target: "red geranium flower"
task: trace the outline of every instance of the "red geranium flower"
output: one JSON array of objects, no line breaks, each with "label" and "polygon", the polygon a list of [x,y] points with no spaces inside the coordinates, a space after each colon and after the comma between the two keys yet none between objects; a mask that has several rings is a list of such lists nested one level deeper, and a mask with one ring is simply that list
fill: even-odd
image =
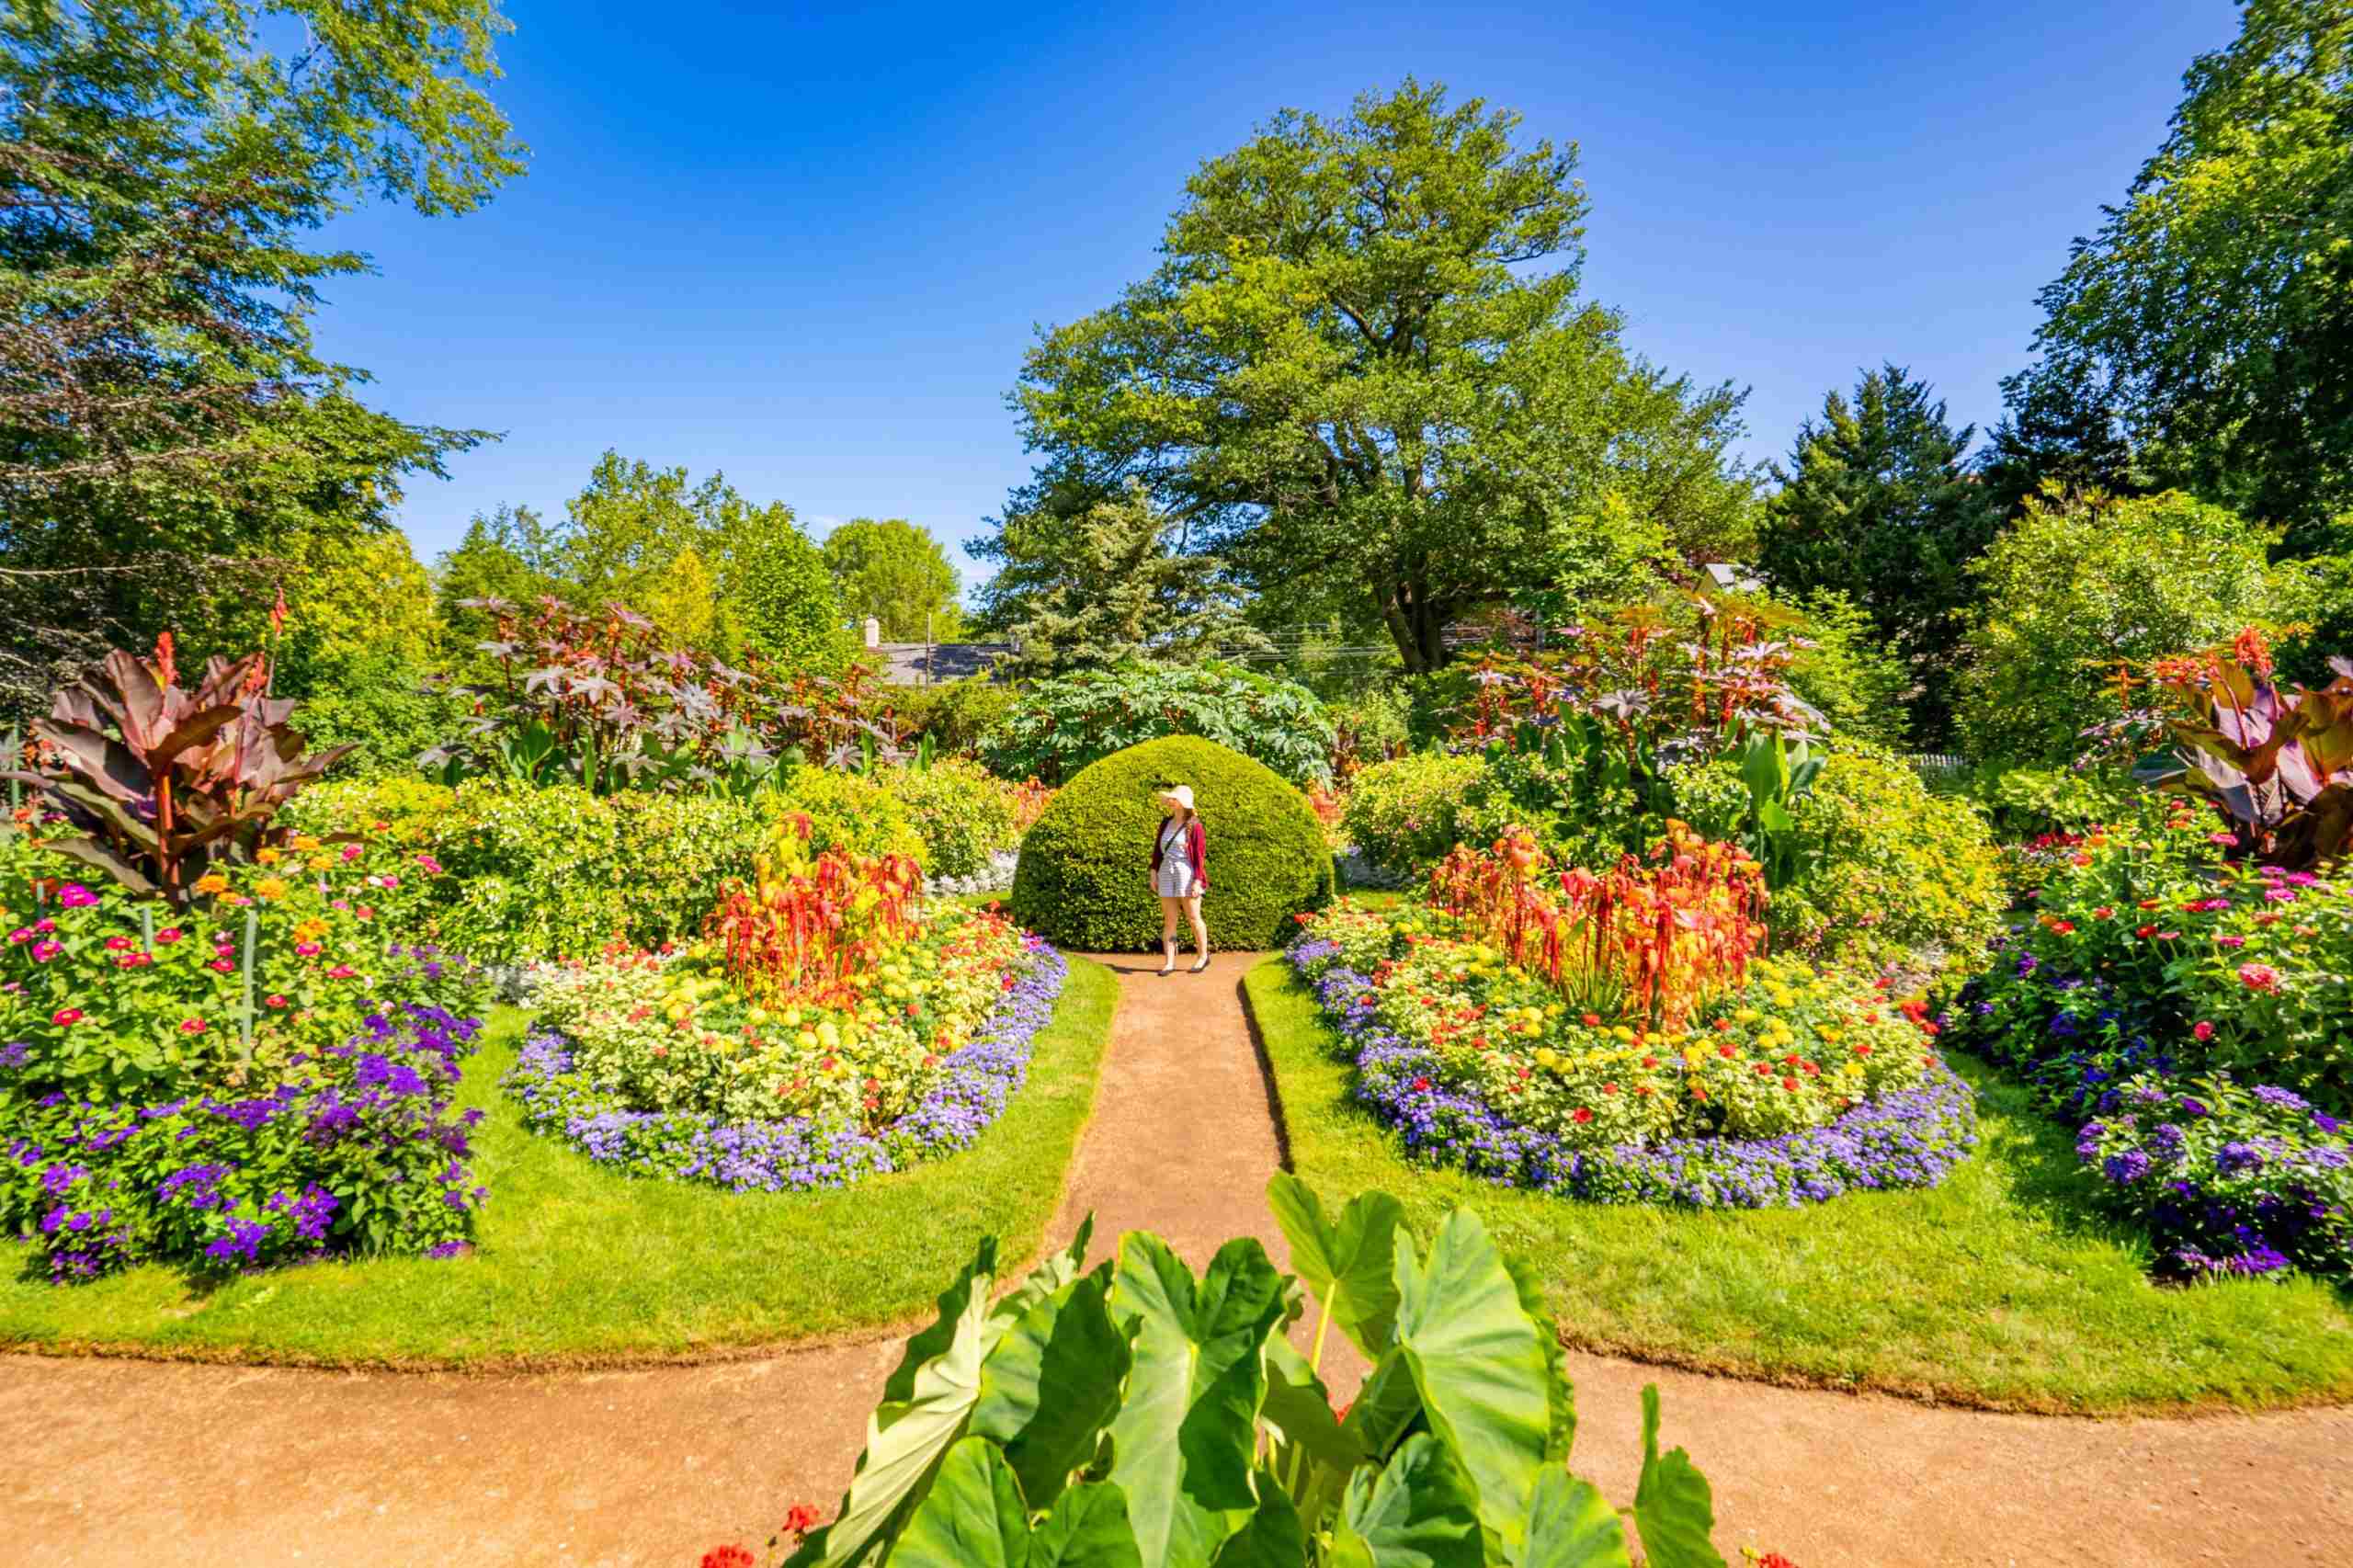
[{"label": "red geranium flower", "polygon": [[1788,1092],[1794,1092],[1799,1086],[1798,1080],[1793,1077],[1786,1077],[1781,1080],[1781,1086]]},{"label": "red geranium flower", "polygon": [[738,1545],[727,1544],[714,1549],[703,1554],[699,1568],[756,1568],[756,1560],[747,1550]]},{"label": "red geranium flower", "polygon": [[1589,1122],[1593,1117],[1593,1113],[1589,1108],[1579,1107],[1572,1113],[1572,1119],[1574,1123],[1582,1124]]},{"label": "red geranium flower", "polygon": [[[786,1531],[797,1535],[804,1535],[820,1524],[819,1512],[808,1504],[796,1504],[788,1512],[783,1527]],[[1342,1405],[1336,1413],[1336,1417],[1344,1419],[1347,1406]]]}]

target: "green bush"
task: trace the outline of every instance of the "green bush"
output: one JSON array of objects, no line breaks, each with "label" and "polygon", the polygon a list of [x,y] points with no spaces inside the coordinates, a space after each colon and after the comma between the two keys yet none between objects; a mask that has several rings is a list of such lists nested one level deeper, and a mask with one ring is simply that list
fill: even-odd
[{"label": "green bush", "polygon": [[1483,783],[1487,767],[1479,757],[1419,752],[1368,767],[1353,777],[1343,819],[1344,831],[1356,846],[1383,869],[1402,874],[1417,871],[1443,857],[1460,838],[1484,843],[1504,824],[1488,822],[1470,799]]},{"label": "green bush", "polygon": [[1040,682],[1030,687],[983,743],[983,757],[992,770],[1007,778],[1064,782],[1093,762],[1142,742],[1170,735],[1197,735],[1221,744],[1256,759],[1294,784],[1328,780],[1334,730],[1319,701],[1303,687],[1225,665],[1180,667],[1129,665],[1109,670],[1085,671]]},{"label": "green bush", "polygon": [[[1891,961],[1927,948],[1972,954],[1997,930],[2007,901],[1992,837],[1982,817],[1964,801],[1932,795],[1906,764],[1884,752],[1857,746],[1832,753],[1811,791],[1793,803],[1799,875],[1771,894],[1766,916],[1776,949],[1801,952],[1825,961],[1861,964]],[[1714,837],[1734,837],[1749,798],[1733,765],[1720,762],[1677,771],[1673,778],[1678,807],[1692,825]]]},{"label": "green bush", "polygon": [[952,756],[970,756],[977,750],[983,736],[1008,715],[1018,699],[1014,687],[978,676],[929,686],[892,689],[890,700],[909,744],[919,736],[929,735],[938,753]]},{"label": "green bush", "polygon": [[985,869],[992,856],[1020,843],[1010,786],[977,764],[962,758],[946,756],[924,769],[896,768],[881,776],[905,811],[924,844],[923,864],[935,878],[967,878]]},{"label": "green bush", "polygon": [[769,812],[782,832],[795,816],[806,815],[811,824],[805,849],[811,857],[835,847],[867,856],[895,854],[925,860],[925,842],[908,808],[881,776],[870,777],[841,769],[805,765],[795,768],[770,803]]},{"label": "green bush", "polygon": [[1302,794],[1264,766],[1221,744],[1193,737],[1171,737],[1129,747],[1084,769],[1063,788],[1024,840],[1011,900],[1016,917],[1058,945],[1090,950],[1145,950],[1157,944],[1162,927],[1160,906],[1151,886],[1148,860],[1162,813],[1156,792],[1178,782],[1191,786],[1207,832],[1209,891],[1201,903],[1214,948],[1264,950],[1284,941],[1290,915],[1325,902],[1334,891],[1334,867],[1319,824]]}]

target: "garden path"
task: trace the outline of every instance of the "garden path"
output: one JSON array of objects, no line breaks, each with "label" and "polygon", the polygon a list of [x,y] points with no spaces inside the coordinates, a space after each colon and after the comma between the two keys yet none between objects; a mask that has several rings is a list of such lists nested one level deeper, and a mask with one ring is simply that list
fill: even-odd
[{"label": "garden path", "polygon": [[[881,1339],[695,1367],[523,1376],[354,1373],[0,1357],[0,1425],[17,1435],[18,1458],[0,1482],[0,1562],[68,1565],[145,1564],[165,1557],[188,1568],[274,1563],[687,1565],[720,1541],[760,1546],[790,1504],[837,1499],[896,1339]],[[1620,1502],[1633,1495],[1640,1387],[1661,1385],[1669,1442],[1687,1445],[1714,1484],[1722,1545],[1774,1548],[1808,1568],[1916,1564],[2261,1564],[2266,1568],[2344,1562],[2353,1524],[2353,1411],[2110,1423],[2004,1415],[1755,1384],[1572,1354],[1581,1419],[1577,1467]],[[1113,958],[1123,989],[1097,1108],[1075,1164],[1058,1237],[1092,1208],[1104,1238],[1134,1225],[1161,1230],[1198,1266],[1224,1237],[1255,1233],[1283,1257],[1262,1192],[1279,1154],[1278,1122],[1254,1049],[1240,984],[1246,957],[1228,954],[1208,976],[1158,979],[1144,960]]]}]

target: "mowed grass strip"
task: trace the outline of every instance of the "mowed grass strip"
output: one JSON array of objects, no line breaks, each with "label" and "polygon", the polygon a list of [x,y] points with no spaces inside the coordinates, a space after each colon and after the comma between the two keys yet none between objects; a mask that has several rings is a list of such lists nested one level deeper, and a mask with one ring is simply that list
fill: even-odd
[{"label": "mowed grass strip", "polygon": [[1038,1250],[1090,1108],[1118,991],[1112,973],[1075,957],[1053,1017],[1036,1038],[1028,1082],[972,1151],[835,1191],[746,1194],[625,1176],[525,1128],[495,1084],[516,1057],[525,1017],[501,1008],[466,1071],[459,1103],[484,1108],[473,1168],[492,1192],[472,1256],[443,1261],[398,1257],[310,1265],[218,1282],[150,1266],[83,1287],[59,1288],[13,1268],[0,1287],[0,1344],[12,1347],[345,1366],[449,1367],[620,1365],[823,1338],[900,1322],[926,1310],[986,1235],[995,1234],[1008,1272]]},{"label": "mowed grass strip", "polygon": [[1408,1160],[1395,1133],[1348,1096],[1352,1070],[1311,994],[1279,957],[1247,976],[1247,992],[1279,1087],[1293,1168],[1331,1204],[1369,1187],[1394,1193],[1425,1232],[1455,1205],[1473,1206],[1506,1247],[1537,1266],[1565,1339],[1576,1347],[1774,1381],[1888,1392],[1990,1408],[2057,1413],[2176,1413],[2206,1406],[2272,1407],[2353,1399],[2353,1304],[2340,1290],[2309,1278],[2230,1281],[2189,1288],[2152,1283],[2146,1238],[2086,1208],[2068,1132],[2037,1112],[2022,1089],[1965,1056],[1953,1064],[1980,1091],[1981,1146],[1938,1189],[1855,1194],[1796,1210],[1706,1211],[1597,1205],[1510,1189]]}]

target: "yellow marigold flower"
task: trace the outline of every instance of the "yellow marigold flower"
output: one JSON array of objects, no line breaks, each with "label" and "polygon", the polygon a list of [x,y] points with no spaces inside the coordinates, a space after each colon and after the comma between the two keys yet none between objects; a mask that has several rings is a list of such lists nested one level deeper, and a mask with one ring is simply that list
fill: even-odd
[{"label": "yellow marigold flower", "polygon": [[256,852],[256,860],[262,865],[274,865],[281,858],[280,852],[274,847],[265,847]]},{"label": "yellow marigold flower", "polygon": [[1755,1023],[1762,1017],[1761,1012],[1754,1007],[1742,1007],[1734,1012],[1733,1017],[1736,1021],[1744,1023]]},{"label": "yellow marigold flower", "polygon": [[294,837],[291,842],[294,848],[299,851],[312,851],[321,847],[321,841],[315,835],[302,835]]},{"label": "yellow marigold flower", "polygon": [[205,895],[217,895],[227,891],[229,884],[225,877],[218,873],[208,873],[192,885],[195,892]]},{"label": "yellow marigold flower", "polygon": [[274,877],[261,879],[255,888],[256,896],[267,900],[273,900],[282,897],[289,891],[288,885],[283,880]]}]

